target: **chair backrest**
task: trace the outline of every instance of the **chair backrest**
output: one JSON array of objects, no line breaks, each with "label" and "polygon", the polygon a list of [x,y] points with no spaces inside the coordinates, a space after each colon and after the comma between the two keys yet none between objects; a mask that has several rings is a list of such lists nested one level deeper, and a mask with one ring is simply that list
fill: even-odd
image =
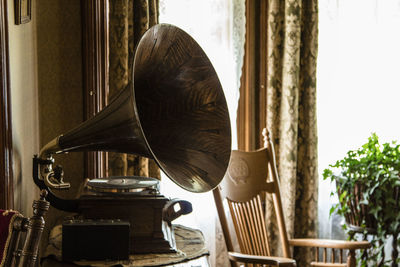
[{"label": "chair backrest", "polygon": [[43,217],[49,208],[49,203],[45,199],[48,191],[42,190],[40,199],[33,202],[33,217],[27,218],[19,214],[15,214],[15,218],[11,221],[10,228],[10,234],[5,251],[3,266],[10,267],[16,266],[21,267],[34,267],[38,256],[38,249],[45,222]]},{"label": "chair backrest", "polygon": [[[227,247],[228,251],[233,251],[232,240],[229,234],[228,224],[225,209],[230,210],[226,213],[230,214],[236,236],[241,252],[254,255],[271,256],[270,251],[267,230],[267,222],[265,216],[265,196],[271,193],[275,211],[283,252],[284,257],[290,257],[290,252],[288,238],[285,225],[280,196],[279,184],[279,180],[276,167],[274,149],[270,140],[266,140],[267,147],[256,151],[249,152],[234,150],[232,152],[229,166],[224,178],[219,186],[213,192],[216,205]],[[226,199],[228,208],[222,203]]]}]

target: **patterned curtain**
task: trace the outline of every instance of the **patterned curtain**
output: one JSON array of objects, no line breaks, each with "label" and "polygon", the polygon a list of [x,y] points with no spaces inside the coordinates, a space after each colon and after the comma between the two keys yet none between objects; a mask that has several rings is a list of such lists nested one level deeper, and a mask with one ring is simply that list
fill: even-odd
[{"label": "patterned curtain", "polygon": [[[141,37],[148,28],[158,23],[158,12],[159,8],[158,0],[113,0],[109,2],[109,66],[109,99],[112,99],[118,92],[126,87],[131,82],[132,76],[132,64],[135,47]],[[125,154],[109,153],[108,168],[108,176],[120,176],[133,175],[160,178],[160,173],[159,169],[153,160],[129,154]]]},{"label": "patterned curtain", "polygon": [[[270,0],[268,10],[268,59],[267,112],[267,128],[275,145],[280,179],[282,200],[289,237],[316,237],[317,231],[317,203],[318,193],[317,146],[316,104],[316,71],[318,23],[318,7],[317,0]],[[298,266],[308,266],[305,260],[309,261],[311,255],[303,251],[295,251],[294,255],[298,262]]]}]

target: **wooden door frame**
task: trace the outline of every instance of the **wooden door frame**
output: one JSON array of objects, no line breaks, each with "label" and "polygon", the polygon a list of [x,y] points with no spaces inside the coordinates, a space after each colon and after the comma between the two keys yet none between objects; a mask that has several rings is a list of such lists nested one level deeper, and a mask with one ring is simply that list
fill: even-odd
[{"label": "wooden door frame", "polygon": [[1,79],[0,86],[0,128],[1,126],[0,135],[0,209],[12,209],[14,205],[13,186],[13,167],[12,138],[11,102],[10,89],[9,51],[8,22],[7,0],[0,0],[0,75]]}]

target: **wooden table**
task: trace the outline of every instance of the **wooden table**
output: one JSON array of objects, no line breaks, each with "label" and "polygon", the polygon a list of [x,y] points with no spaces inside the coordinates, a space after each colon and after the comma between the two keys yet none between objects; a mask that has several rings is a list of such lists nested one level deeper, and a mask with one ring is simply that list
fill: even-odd
[{"label": "wooden table", "polygon": [[204,239],[201,231],[180,225],[174,225],[174,230],[177,248],[177,253],[151,254],[143,254],[131,255],[129,261],[121,262],[89,262],[83,261],[71,263],[62,262],[61,249],[62,239],[61,241],[62,233],[61,226],[57,226],[53,228],[50,234],[49,243],[45,252],[41,260],[42,264],[42,267],[73,267],[82,266],[105,267],[137,267],[141,266],[145,267],[156,266],[193,267],[209,267],[208,258],[209,253],[205,246]]}]

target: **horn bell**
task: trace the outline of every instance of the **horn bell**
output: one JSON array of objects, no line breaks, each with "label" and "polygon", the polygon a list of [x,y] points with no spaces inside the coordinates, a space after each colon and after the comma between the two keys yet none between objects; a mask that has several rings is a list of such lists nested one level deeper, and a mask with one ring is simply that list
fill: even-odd
[{"label": "horn bell", "polygon": [[231,150],[231,130],[228,109],[223,90],[215,70],[206,55],[196,41],[181,29],[169,24],[158,24],[146,31],[139,42],[134,55],[132,81],[114,100],[99,113],[76,128],[58,137],[56,144],[43,153],[60,153],[69,151],[96,150],[136,154],[154,159],[165,174],[179,186],[191,192],[206,192],[217,186],[222,179],[228,166]]}]

